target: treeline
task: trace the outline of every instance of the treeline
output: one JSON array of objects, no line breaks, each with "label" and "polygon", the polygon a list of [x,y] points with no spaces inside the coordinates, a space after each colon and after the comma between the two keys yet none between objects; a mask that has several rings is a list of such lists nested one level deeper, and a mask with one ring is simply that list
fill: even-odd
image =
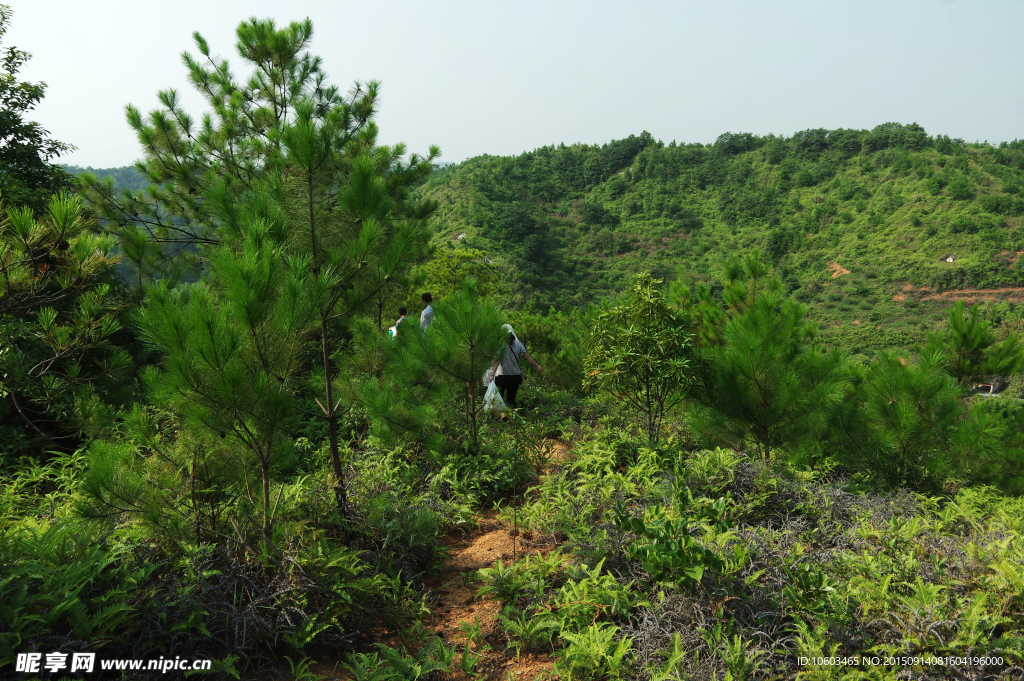
[{"label": "treeline", "polygon": [[[709,278],[732,252],[760,248],[781,270],[788,290],[801,293],[819,321],[834,316],[850,321],[847,313],[825,294],[831,280],[830,262],[839,262],[878,299],[890,298],[905,283],[934,290],[1020,286],[1020,275],[1007,255],[1024,248],[1020,217],[1024,210],[1024,142],[1017,141],[994,146],[927,134],[920,126],[888,123],[869,130],[807,130],[788,137],[725,133],[712,145],[663,143],[646,133],[601,146],[585,145],[546,147],[512,158],[476,157],[431,179],[423,195],[443,199],[444,205],[433,219],[441,241],[466,231],[460,245],[486,251],[507,268],[509,275],[541,301],[541,309],[581,307],[624,289],[632,271],[645,268],[671,277],[681,265],[693,276]],[[953,264],[940,261],[954,254]]]},{"label": "treeline", "polygon": [[100,179],[111,178],[116,189],[139,190],[145,189],[150,182],[133,166],[128,166],[108,168],[101,168],[83,167],[71,165],[64,165],[63,169],[72,176],[78,176],[84,173],[89,173]]}]

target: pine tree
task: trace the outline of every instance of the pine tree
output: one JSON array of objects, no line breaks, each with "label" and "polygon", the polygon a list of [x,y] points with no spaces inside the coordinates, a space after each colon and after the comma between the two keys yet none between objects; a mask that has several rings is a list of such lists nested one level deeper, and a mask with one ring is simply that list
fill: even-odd
[{"label": "pine tree", "polygon": [[[226,59],[213,58],[207,41],[197,32],[193,36],[199,57],[186,52],[182,57],[191,81],[211,111],[198,122],[181,106],[178,92],[166,89],[157,95],[163,107],[144,116],[138,108],[129,104],[125,113],[143,148],[144,158],[135,165],[151,184],[147,190],[115,193],[112,182],[103,182],[86,172],[80,176],[94,209],[121,233],[142,230],[164,258],[183,258],[200,268],[201,252],[189,246],[212,246],[226,237],[221,215],[212,194],[239,196],[251,192],[269,176],[280,172],[285,161],[286,127],[298,125],[303,111],[323,135],[332,155],[316,169],[322,173],[334,172],[336,181],[344,181],[346,170],[345,158],[352,160],[375,145],[376,127],[373,123],[380,83],[356,83],[346,97],[328,83],[321,60],[307,51],[314,32],[309,19],[279,29],[272,20],[252,19],[238,26],[236,50],[253,74],[244,83],[235,77]],[[405,189],[428,172],[436,150],[426,160],[413,155],[408,164],[391,163],[386,186],[396,200],[396,209],[411,216],[426,217],[423,206],[409,202]]]},{"label": "pine tree", "polygon": [[[319,283],[326,268],[332,272],[332,282],[318,312],[321,379],[324,400],[317,403],[327,424],[329,450],[336,479],[338,507],[344,514],[347,504],[340,453],[338,423],[342,405],[335,383],[336,366],[332,341],[340,320],[349,320],[406,283],[411,270],[426,254],[428,235],[426,221],[418,215],[410,215],[402,208],[407,199],[406,180],[399,182],[393,177],[404,174],[412,178],[429,171],[429,160],[412,159],[409,166],[403,164],[404,147],[376,146],[376,125],[368,124],[360,140],[353,142],[338,138],[336,129],[317,121],[312,101],[298,102],[295,122],[286,126],[282,135],[284,154],[282,161],[282,209],[288,218],[292,249],[308,256],[311,277]],[[376,306],[379,327],[380,306]]]},{"label": "pine tree", "polygon": [[362,389],[363,399],[379,432],[423,434],[431,409],[422,408],[428,400],[436,404],[444,401],[443,395],[461,394],[465,422],[469,427],[473,451],[479,448],[479,416],[483,407],[482,376],[507,349],[508,333],[502,329],[503,315],[493,301],[480,295],[472,278],[466,278],[461,291],[447,300],[434,302],[435,319],[427,329],[412,323],[403,324],[390,352],[389,369],[378,379],[369,381]]},{"label": "pine tree", "polygon": [[263,535],[259,522],[251,517],[252,504],[237,501],[245,498],[245,482],[250,470],[242,464],[246,457],[235,438],[230,440],[207,429],[190,429],[165,409],[135,405],[122,415],[118,437],[96,440],[88,449],[89,466],[82,476],[80,490],[82,494],[76,505],[76,512],[84,517],[133,519],[147,526],[156,538],[199,544],[224,539],[255,553],[247,538],[250,528],[259,536]]},{"label": "pine tree", "polygon": [[204,61],[187,54],[183,56],[192,81],[204,96],[213,112],[198,125],[180,106],[175,91],[159,93],[165,108],[144,118],[135,107],[128,107],[128,118],[143,144],[145,160],[137,165],[153,185],[145,192],[113,194],[112,186],[83,175],[88,194],[97,210],[116,226],[125,252],[138,268],[137,285],[144,288],[143,269],[159,264],[159,260],[192,260],[197,264],[226,257],[223,252],[238,253],[245,238],[246,215],[254,211],[268,215],[283,252],[308,265],[310,278],[320,286],[329,270],[331,282],[317,308],[318,379],[323,391],[317,401],[326,424],[340,510],[346,507],[338,422],[345,405],[338,399],[336,341],[344,326],[409,283],[409,272],[425,255],[428,235],[426,221],[435,204],[411,200],[410,189],[431,171],[438,149],[432,148],[427,158],[407,154],[404,145],[386,146],[377,144],[378,128],[372,120],[379,83],[357,84],[347,98],[327,84],[320,60],[306,51],[313,32],[309,20],[278,30],[273,21],[252,19],[238,27],[238,52],[254,71],[246,83],[236,81],[225,60],[212,59],[205,39],[193,36]]},{"label": "pine tree", "polygon": [[852,468],[880,480],[889,487],[906,487],[928,493],[942,492],[946,479],[963,477],[985,465],[997,447],[1002,430],[996,420],[976,405],[964,404],[961,386],[946,371],[947,358],[942,351],[932,350],[914,359],[891,352],[883,352],[866,368],[852,367],[852,388],[832,416],[831,431],[841,459]]},{"label": "pine tree", "polygon": [[804,306],[781,295],[781,283],[773,276],[755,251],[742,259],[729,260],[724,271],[725,284],[720,303],[705,286],[694,291],[677,284],[674,293],[678,304],[694,316],[695,336],[704,362],[692,397],[701,408],[695,410],[694,424],[729,440],[733,445],[751,436],[767,459],[778,446],[812,441],[824,430],[830,410],[843,395],[845,358],[838,350],[826,350],[816,345],[816,328],[806,320]]},{"label": "pine tree", "polygon": [[108,236],[98,233],[95,222],[85,216],[81,201],[75,196],[60,194],[52,196],[43,215],[37,217],[28,206],[0,211],[0,391],[30,435],[57,449],[73,449],[89,422],[102,415],[102,405],[97,401],[94,388],[104,386],[109,397],[115,393],[114,387],[132,363],[128,355],[111,341],[120,328],[119,314],[121,307],[114,285],[113,267],[119,258],[112,253],[116,242]]},{"label": "pine tree", "polygon": [[982,318],[977,303],[968,311],[962,301],[958,301],[949,311],[948,329],[930,334],[924,347],[917,350],[923,354],[939,353],[943,356],[945,369],[963,388],[968,389],[976,382],[993,375],[1011,376],[1024,368],[1024,347],[1017,336],[1012,335],[998,342],[987,321]]},{"label": "pine tree", "polygon": [[[137,312],[137,322],[148,342],[163,355],[163,371],[149,371],[145,377],[155,404],[169,404],[200,432],[212,432],[239,444],[239,466],[245,475],[244,493],[260,514],[258,525],[266,543],[271,543],[276,505],[271,498],[272,469],[282,450],[288,446],[289,425],[295,415],[295,390],[304,340],[318,322],[319,314],[333,282],[332,273],[321,272],[319,278],[310,277],[308,260],[284,254],[285,225],[264,214],[250,213],[237,222],[242,240],[240,252],[221,248],[214,256],[212,282],[201,282],[181,291],[164,284],[149,288],[146,305]],[[246,475],[255,467],[261,484],[257,493]]]},{"label": "pine tree", "polygon": [[780,292],[781,282],[773,276],[756,249],[741,258],[729,258],[723,269],[723,282],[720,294],[716,296],[708,285],[702,283],[691,287],[687,282],[686,272],[681,271],[671,285],[669,294],[672,307],[684,312],[694,321],[694,344],[703,347],[713,347],[721,344],[721,334],[729,320],[751,308],[759,295],[766,292]]},{"label": "pine tree", "polygon": [[842,396],[844,358],[838,350],[825,351],[814,344],[814,329],[804,318],[803,307],[772,292],[762,291],[755,295],[752,304],[730,320],[722,329],[720,344],[706,351],[713,377],[710,389],[700,395],[703,406],[700,422],[736,443],[749,435],[757,442],[761,455],[767,459],[778,446],[813,440],[824,428],[829,410]]}]

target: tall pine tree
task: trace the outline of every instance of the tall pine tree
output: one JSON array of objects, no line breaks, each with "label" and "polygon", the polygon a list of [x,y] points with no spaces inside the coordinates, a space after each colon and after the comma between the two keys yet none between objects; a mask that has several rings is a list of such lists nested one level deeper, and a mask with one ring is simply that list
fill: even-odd
[{"label": "tall pine tree", "polygon": [[145,191],[114,193],[112,185],[83,175],[90,201],[121,238],[125,253],[139,267],[137,282],[141,289],[147,263],[165,268],[167,262],[183,262],[200,269],[230,253],[243,257],[247,215],[254,211],[274,216],[272,222],[282,231],[280,252],[306,264],[311,281],[328,288],[317,302],[315,334],[319,358],[316,368],[304,367],[323,388],[317,402],[326,426],[340,509],[346,507],[338,422],[344,407],[338,396],[336,350],[345,325],[366,311],[374,300],[408,285],[410,269],[425,256],[427,241],[426,220],[435,205],[412,200],[410,190],[432,170],[436,147],[425,157],[407,154],[404,145],[380,146],[374,116],[379,83],[356,84],[346,97],[328,83],[320,59],[306,51],[314,30],[309,20],[278,29],[272,20],[252,19],[239,25],[237,51],[253,72],[248,81],[237,81],[225,60],[211,57],[208,43],[198,34],[193,35],[200,56],[182,55],[192,81],[213,111],[197,123],[180,105],[177,93],[169,89],[158,94],[164,108],[145,116],[129,105],[127,118],[143,145],[144,159],[136,165],[153,184]]},{"label": "tall pine tree", "polygon": [[749,436],[756,442],[762,456],[768,458],[777,447],[811,441],[824,430],[831,408],[841,399],[845,382],[844,356],[837,350],[825,350],[815,343],[816,327],[805,319],[805,307],[780,295],[781,285],[753,252],[741,260],[733,259],[725,267],[725,286],[719,303],[705,287],[693,292],[677,289],[677,297],[695,319],[695,338],[705,363],[699,386],[692,393],[698,405],[693,422],[735,445]]}]

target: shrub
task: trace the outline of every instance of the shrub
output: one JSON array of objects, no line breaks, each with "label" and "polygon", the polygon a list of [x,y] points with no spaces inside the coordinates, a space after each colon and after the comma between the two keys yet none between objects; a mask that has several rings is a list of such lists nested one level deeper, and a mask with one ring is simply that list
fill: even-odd
[{"label": "shrub", "polygon": [[595,323],[584,368],[584,387],[606,391],[644,416],[649,441],[657,442],[665,413],[682,400],[693,376],[690,326],[684,318],[670,309],[659,286],[662,280],[655,280],[647,273],[638,275],[623,304],[601,314]]},{"label": "shrub", "polygon": [[976,221],[967,215],[958,215],[951,220],[949,224],[949,231],[955,234],[960,234],[964,233],[973,234],[978,231],[978,225]]},{"label": "shrub", "polygon": [[888,351],[879,354],[869,367],[852,366],[852,386],[843,404],[832,413],[831,432],[842,458],[854,469],[863,471],[891,488],[903,486],[929,492],[941,491],[947,480],[960,478],[971,468],[988,459],[996,442],[996,423],[976,410],[963,408],[960,386],[942,369],[946,359],[938,352],[928,352],[914,362]]},{"label": "shrub", "polygon": [[961,175],[957,175],[949,183],[947,187],[950,197],[956,200],[969,200],[973,195],[973,190],[971,184],[965,176]]}]

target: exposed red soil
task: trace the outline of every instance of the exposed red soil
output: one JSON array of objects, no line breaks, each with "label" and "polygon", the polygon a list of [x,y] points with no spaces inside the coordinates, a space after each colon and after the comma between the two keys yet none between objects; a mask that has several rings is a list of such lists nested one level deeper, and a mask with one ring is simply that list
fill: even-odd
[{"label": "exposed red soil", "polygon": [[[536,542],[528,531],[514,537],[514,529],[500,524],[494,511],[485,511],[478,516],[479,527],[467,533],[453,534],[445,539],[448,555],[441,572],[427,580],[424,585],[431,592],[432,614],[423,624],[440,637],[447,646],[455,645],[459,651],[457,661],[468,642],[475,654],[481,655],[474,674],[467,676],[457,668],[445,677],[453,681],[506,681],[512,672],[517,680],[558,679],[553,673],[553,658],[544,654],[525,654],[517,659],[508,647],[498,621],[501,609],[500,602],[490,597],[476,598],[480,586],[467,578],[478,569],[490,567],[498,560],[508,564],[527,555],[546,554],[557,546]],[[350,679],[337,661],[322,661],[311,666],[311,671],[324,680]],[[548,439],[544,445],[544,454],[549,461],[562,462],[568,457],[569,449],[565,443]],[[462,626],[478,624],[485,643],[479,647],[468,641]],[[394,632],[381,631],[377,637],[378,641],[392,647],[400,647],[400,641]]]},{"label": "exposed red soil", "polygon": [[925,295],[919,300],[946,300],[955,301],[962,300],[966,302],[984,302],[1005,301],[1024,302],[1024,288],[1016,288],[980,289],[960,289]]},{"label": "exposed red soil", "polygon": [[828,264],[832,272],[831,277],[836,278],[840,276],[850,274],[851,272],[850,270],[843,267],[838,263],[834,261],[830,261]]},{"label": "exposed red soil", "polygon": [[1024,287],[1015,287],[984,289],[969,288],[950,290],[938,293],[934,292],[926,286],[916,287],[909,283],[901,286],[902,293],[895,293],[891,299],[895,302],[905,302],[909,296],[919,301],[933,301],[996,302],[1002,301],[1019,302],[1024,302]]},{"label": "exposed red soil", "polygon": [[[506,655],[506,645],[497,620],[501,609],[499,602],[489,597],[477,600],[478,584],[466,584],[466,575],[482,568],[490,567],[499,559],[507,564],[513,562],[513,548],[516,558],[523,558],[524,552],[535,553],[538,549],[531,545],[529,534],[514,538],[511,528],[503,527],[495,520],[493,512],[486,512],[481,519],[479,530],[461,537],[450,538],[447,543],[451,552],[442,574],[426,583],[440,599],[426,623],[448,645],[456,642],[460,650],[468,643],[461,626],[478,622],[486,642],[482,651],[476,650],[482,657],[478,663],[476,673],[489,680],[508,679],[508,669],[515,673],[517,679],[531,680],[544,673],[549,675],[554,663],[548,655],[524,655],[517,660],[513,655]],[[451,675],[452,679],[474,679],[478,676],[465,676],[460,670]]]},{"label": "exposed red soil", "polygon": [[1024,251],[1018,251],[1012,252],[1006,249],[1002,249],[1000,252],[1000,256],[1002,257],[1012,266],[1024,252]]}]

